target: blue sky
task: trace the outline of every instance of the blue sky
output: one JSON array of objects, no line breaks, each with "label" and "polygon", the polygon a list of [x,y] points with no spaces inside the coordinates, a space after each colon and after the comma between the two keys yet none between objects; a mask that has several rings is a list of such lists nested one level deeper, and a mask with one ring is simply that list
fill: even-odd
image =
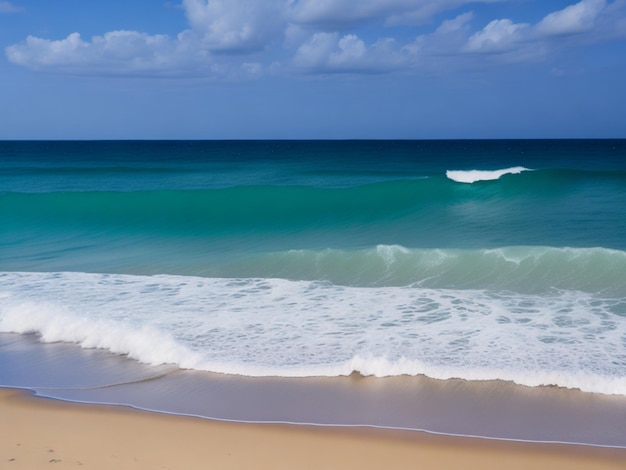
[{"label": "blue sky", "polygon": [[0,0],[0,139],[138,139],[467,138],[511,138],[626,137],[626,0],[302,0]]}]

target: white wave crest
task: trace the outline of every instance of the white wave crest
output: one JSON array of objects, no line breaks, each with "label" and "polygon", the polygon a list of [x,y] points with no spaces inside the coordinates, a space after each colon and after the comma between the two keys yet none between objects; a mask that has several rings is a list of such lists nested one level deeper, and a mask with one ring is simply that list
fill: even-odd
[{"label": "white wave crest", "polygon": [[74,343],[85,349],[104,349],[116,354],[127,356],[142,363],[155,365],[172,364],[185,368],[195,369],[200,362],[198,356],[183,345],[174,340],[170,335],[150,325],[134,323],[128,319],[98,318],[83,316],[54,303],[25,301],[7,305],[0,309],[0,331],[24,334],[36,333],[42,342],[48,343],[61,342]]},{"label": "white wave crest", "polygon": [[518,174],[525,171],[533,171],[524,167],[519,166],[503,169],[490,171],[482,170],[450,170],[446,171],[446,176],[450,179],[457,182],[471,184],[480,181],[485,181],[496,180],[506,174]]}]

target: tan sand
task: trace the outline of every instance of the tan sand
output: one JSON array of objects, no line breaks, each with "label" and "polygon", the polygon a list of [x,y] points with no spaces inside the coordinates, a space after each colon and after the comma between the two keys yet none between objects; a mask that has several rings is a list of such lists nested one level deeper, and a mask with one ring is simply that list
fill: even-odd
[{"label": "tan sand", "polygon": [[91,469],[381,469],[423,468],[428,469],[474,468],[487,469],[622,469],[626,468],[626,450],[566,445],[536,444],[438,436],[418,432],[344,428],[229,423],[146,412],[120,407],[69,403],[35,397],[19,390],[0,390],[0,469],[78,468]]}]

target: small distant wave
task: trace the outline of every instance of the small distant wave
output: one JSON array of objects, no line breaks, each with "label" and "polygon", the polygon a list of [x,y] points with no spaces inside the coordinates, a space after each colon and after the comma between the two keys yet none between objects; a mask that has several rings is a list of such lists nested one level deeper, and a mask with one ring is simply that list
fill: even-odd
[{"label": "small distant wave", "polygon": [[504,169],[490,171],[480,170],[471,170],[467,171],[461,170],[450,170],[446,171],[446,176],[450,179],[457,182],[471,184],[480,181],[498,180],[502,176],[508,174],[518,174],[525,171],[533,171],[524,167],[518,166]]}]

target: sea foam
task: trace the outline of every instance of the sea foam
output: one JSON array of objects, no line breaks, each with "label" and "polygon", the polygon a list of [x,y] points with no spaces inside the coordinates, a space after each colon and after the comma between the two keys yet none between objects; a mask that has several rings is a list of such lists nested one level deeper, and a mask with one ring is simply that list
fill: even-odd
[{"label": "sea foam", "polygon": [[0,298],[0,331],[39,335],[42,341],[62,341],[76,343],[85,348],[100,348],[150,364],[174,364],[182,368],[252,376],[277,376],[292,377],[349,375],[354,372],[378,376],[422,374],[441,379],[456,377],[471,380],[508,380],[530,386],[555,385],[608,394],[626,394],[626,354],[622,345],[626,334],[625,316],[615,312],[624,301],[581,292],[556,290],[550,294],[537,295],[485,290],[431,289],[414,286],[394,287],[343,287],[322,281],[291,281],[283,279],[244,278],[234,279],[163,275],[143,276],[75,273],[3,273],[3,294]]},{"label": "sea foam", "polygon": [[446,176],[451,180],[462,183],[474,183],[480,181],[485,181],[496,180],[507,174],[518,174],[525,171],[533,171],[524,167],[518,166],[509,168],[490,171],[482,170],[450,170],[446,171]]}]

